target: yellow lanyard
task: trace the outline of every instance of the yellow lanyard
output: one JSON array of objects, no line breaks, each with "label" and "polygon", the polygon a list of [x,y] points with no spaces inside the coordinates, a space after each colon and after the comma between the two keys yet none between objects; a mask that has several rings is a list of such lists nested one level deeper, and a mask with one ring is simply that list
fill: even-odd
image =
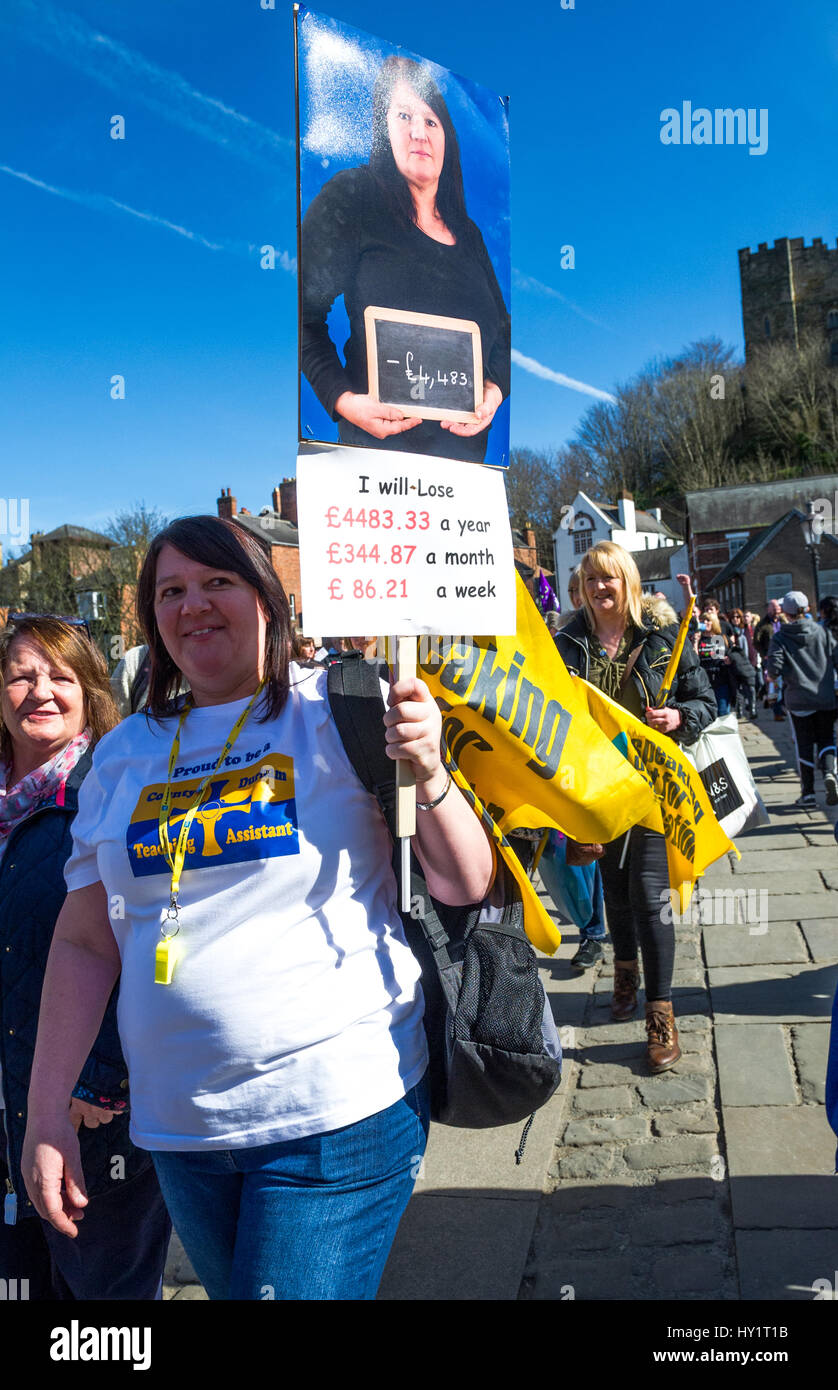
[{"label": "yellow lanyard", "polygon": [[170,752],[166,790],[159,809],[158,830],[160,845],[172,872],[170,903],[161,930],[162,940],[157,944],[155,956],[155,983],[170,984],[177,956],[173,941],[179,930],[178,914],[179,910],[178,896],[181,876],[185,860],[190,828],[209,784],[230,752],[256,701],[265,686],[261,681],[248,704],[236,721],[221,751],[214,767],[204,778],[193,801],[182,820],[174,850],[171,842],[168,825],[172,796],[172,778],[179,754],[181,731],[192,705],[188,703],[181,714]]}]

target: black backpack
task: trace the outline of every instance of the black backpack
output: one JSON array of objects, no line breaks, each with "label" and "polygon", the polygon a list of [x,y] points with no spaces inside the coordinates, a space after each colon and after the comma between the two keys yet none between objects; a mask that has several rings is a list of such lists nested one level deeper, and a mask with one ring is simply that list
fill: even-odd
[{"label": "black backpack", "polygon": [[[411,912],[401,914],[407,941],[420,963],[425,1004],[424,1022],[430,1055],[429,1072],[432,1119],[466,1129],[502,1126],[528,1118],[553,1095],[561,1080],[561,1048],[533,950],[523,928],[523,906],[517,885],[501,860],[503,907],[483,903],[462,907],[443,905],[431,897],[416,855],[411,854]],[[394,869],[398,868],[395,835],[395,763],[385,753],[382,698],[378,667],[353,651],[329,666],[327,679],[330,707],[349,760],[365,788],[375,795],[394,840]],[[529,1125],[515,1156],[519,1163]]]}]

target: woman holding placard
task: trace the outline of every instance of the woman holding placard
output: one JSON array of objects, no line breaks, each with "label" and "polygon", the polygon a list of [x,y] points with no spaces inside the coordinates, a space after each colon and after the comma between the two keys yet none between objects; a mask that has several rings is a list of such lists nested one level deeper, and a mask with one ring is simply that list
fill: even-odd
[{"label": "woman holding placard", "polygon": [[[372,146],[368,165],[337,173],[310,204],[302,226],[302,369],[323,407],[338,423],[341,442],[479,461],[485,458],[489,427],[510,386],[510,333],[508,312],[480,231],[467,215],[457,136],[444,99],[426,67],[396,55],[385,60],[376,79],[372,104]],[[478,324],[484,380],[473,383],[476,406],[471,419],[427,419],[410,415],[410,406],[386,405],[370,394],[364,312],[368,305]],[[343,293],[350,329],[343,366],[325,321],[333,303]],[[442,363],[415,363],[421,379],[423,365],[442,385]],[[422,401],[433,407],[433,386],[421,382]]]},{"label": "woman holding placard", "polygon": [[[81,793],[67,893],[46,972],[22,1170],[37,1211],[70,1237],[83,1200],[77,1139],[66,1114],[66,1099],[117,977],[121,975],[119,1026],[131,1078],[133,1140],[152,1152],[165,1199],[199,1277],[213,1299],[373,1299],[400,1218],[418,1172],[429,1124],[420,968],[403,938],[387,825],[352,769],[329,711],[325,671],[289,664],[290,615],[285,595],[259,540],[232,520],[196,516],[175,522],[152,542],[140,576],[137,605],[152,657],[147,712],[135,714],[102,740]],[[395,683],[383,718],[388,754],[409,763],[421,788],[415,845],[433,895],[451,905],[482,901],[492,879],[492,851],[483,829],[440,762],[440,712],[422,680]],[[184,678],[192,694],[173,699]],[[116,894],[123,911],[108,917]]]}]

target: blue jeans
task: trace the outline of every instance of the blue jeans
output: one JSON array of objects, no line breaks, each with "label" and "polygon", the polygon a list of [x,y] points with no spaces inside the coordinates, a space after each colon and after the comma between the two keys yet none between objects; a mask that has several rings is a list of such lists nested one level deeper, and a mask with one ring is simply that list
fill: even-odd
[{"label": "blue jeans", "polygon": [[730,713],[732,704],[735,699],[735,694],[727,668],[717,671],[708,673],[711,686],[715,695],[718,709],[718,716],[722,717]]},{"label": "blue jeans", "polygon": [[604,898],[602,878],[599,863],[595,863],[595,873],[592,888],[592,914],[587,924],[580,931],[581,941],[589,940],[604,941],[606,937],[606,929],[604,919]]},{"label": "blue jeans", "polygon": [[420,1168],[429,1126],[429,1101],[425,1079],[392,1106],[357,1123],[330,1132],[252,1148],[152,1153],[159,1180],[174,1225],[202,1283],[213,1300],[373,1300],[399,1223]]}]

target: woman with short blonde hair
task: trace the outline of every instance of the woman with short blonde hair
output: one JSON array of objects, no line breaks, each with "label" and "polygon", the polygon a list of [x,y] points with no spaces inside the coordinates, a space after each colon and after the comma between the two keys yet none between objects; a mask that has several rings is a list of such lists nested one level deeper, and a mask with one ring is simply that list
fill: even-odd
[{"label": "woman with short blonde hair", "polygon": [[592,625],[596,626],[595,615],[585,582],[591,576],[619,576],[622,581],[620,608],[620,618],[628,619],[638,627],[643,625],[642,602],[642,584],[637,566],[631,554],[616,543],[607,541],[599,543],[586,553],[579,566],[580,582],[583,603]]}]

